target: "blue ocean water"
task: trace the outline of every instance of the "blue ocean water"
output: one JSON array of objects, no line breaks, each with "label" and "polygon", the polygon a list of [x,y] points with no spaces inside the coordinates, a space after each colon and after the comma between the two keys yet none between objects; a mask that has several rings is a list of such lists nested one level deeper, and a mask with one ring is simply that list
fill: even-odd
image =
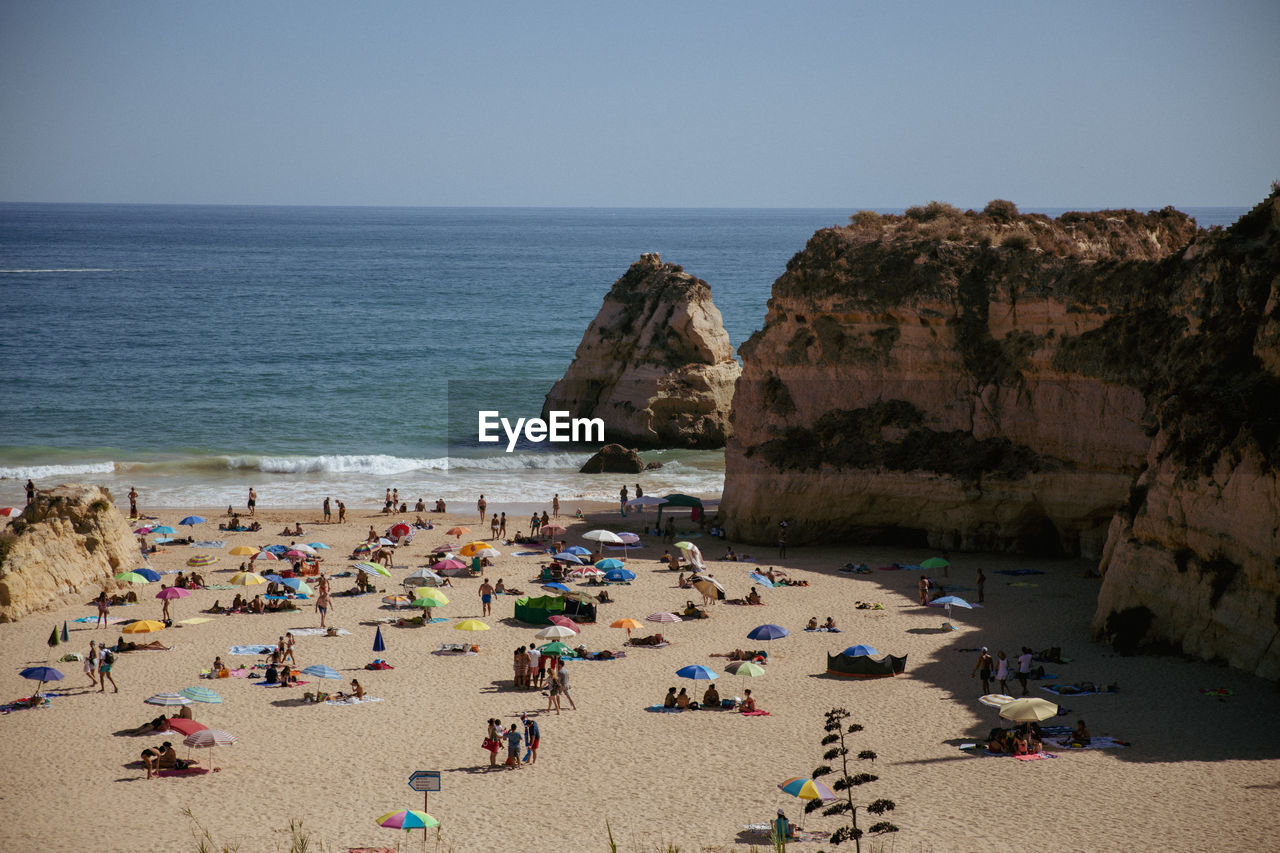
[{"label": "blue ocean water", "polygon": [[[515,417],[537,415],[545,392],[562,373],[611,284],[644,252],[655,252],[709,282],[735,348],[762,323],[772,282],[816,229],[843,222],[855,210],[458,209],[0,204],[0,356],[6,375],[0,415],[0,501],[15,502],[28,476],[45,485],[71,480],[99,481],[122,493],[135,484],[154,506],[242,504],[247,485],[256,485],[263,505],[307,505],[333,493],[354,506],[379,504],[383,488],[397,484],[404,496],[472,500],[479,489],[512,501],[545,500],[550,492],[610,499],[619,486],[575,475],[581,452],[482,451],[449,443],[447,414],[490,407]],[[646,490],[718,491],[723,475],[719,453],[665,451],[652,456],[665,462]],[[1231,223],[1244,209],[1188,209],[1204,226]]]}]

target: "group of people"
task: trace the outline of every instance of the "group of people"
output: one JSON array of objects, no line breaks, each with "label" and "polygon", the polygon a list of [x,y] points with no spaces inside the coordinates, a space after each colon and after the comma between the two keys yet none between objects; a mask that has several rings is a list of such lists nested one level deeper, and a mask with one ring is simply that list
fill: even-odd
[{"label": "group of people", "polygon": [[721,708],[721,699],[715,684],[711,683],[704,692],[701,704],[693,700],[688,696],[686,688],[680,688],[677,694],[677,687],[670,687],[663,703],[664,708],[690,709],[707,708]]},{"label": "group of people", "polygon": [[[504,766],[513,769],[519,769],[525,764],[536,764],[538,749],[540,745],[540,726],[527,712],[519,715],[523,731],[517,723],[512,723],[504,730],[500,719],[494,718],[488,719],[486,736],[481,747],[490,752],[489,767],[497,767],[497,757],[499,749],[505,744],[507,748],[507,756]],[[519,753],[522,744],[527,748],[523,760]]]},{"label": "group of people", "polygon": [[105,684],[110,681],[116,694],[119,690],[112,673],[116,658],[115,652],[105,643],[100,646],[95,641],[91,641],[89,651],[83,660],[83,670],[93,686],[99,686],[99,692],[105,692]]},{"label": "group of people", "polygon": [[1033,656],[1030,648],[1023,646],[1021,653],[1017,659],[1017,670],[1011,672],[1009,659],[1003,650],[999,650],[996,658],[992,659],[987,646],[983,645],[970,677],[979,677],[982,684],[982,696],[991,693],[991,685],[993,678],[998,683],[1001,693],[1009,694],[1008,681],[1012,673],[1021,684],[1022,696],[1030,695],[1026,684],[1031,675],[1031,667]]}]

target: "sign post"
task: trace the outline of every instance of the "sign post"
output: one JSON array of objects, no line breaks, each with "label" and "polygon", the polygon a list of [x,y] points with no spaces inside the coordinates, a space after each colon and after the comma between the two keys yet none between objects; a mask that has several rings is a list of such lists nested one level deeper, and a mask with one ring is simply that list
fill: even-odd
[{"label": "sign post", "polygon": [[[413,772],[409,778],[409,788],[424,793],[424,812],[428,812],[429,798],[429,792],[441,790],[441,771],[432,771],[420,770]],[[425,845],[427,834],[427,828],[423,827]]]}]

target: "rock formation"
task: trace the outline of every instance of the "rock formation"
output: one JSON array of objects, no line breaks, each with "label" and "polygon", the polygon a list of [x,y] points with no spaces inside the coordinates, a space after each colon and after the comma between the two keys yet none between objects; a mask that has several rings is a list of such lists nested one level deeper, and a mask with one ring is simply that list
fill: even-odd
[{"label": "rock formation", "polygon": [[30,613],[60,604],[68,596],[90,598],[104,588],[113,589],[118,585],[112,575],[128,570],[140,561],[137,543],[123,514],[114,505],[109,491],[91,485],[64,485],[38,494],[35,502],[0,535],[0,622],[14,621]]},{"label": "rock formation", "polygon": [[569,368],[548,394],[543,408],[544,420],[552,410],[565,410],[576,418],[603,418],[606,440],[644,447],[713,448],[723,446],[728,435],[728,416],[735,381],[740,372],[718,309],[713,304],[708,284],[684,272],[680,266],[662,262],[658,254],[645,254],[613,285],[597,315],[587,329]]},{"label": "rock formation", "polygon": [[1124,644],[1163,642],[1260,672],[1280,674],[1273,646],[1280,618],[1277,465],[1280,455],[1280,300],[1276,293],[1280,220],[1276,193],[1230,230],[1203,232],[1177,210],[1022,216],[1008,202],[994,202],[981,214],[934,203],[895,217],[858,213],[848,227],[820,230],[775,283],[764,328],[741,347],[745,367],[734,401],[722,515],[733,538],[772,542],[778,521],[788,519],[790,542],[832,538],[910,542],[948,548],[1101,555],[1106,573],[1095,630]]},{"label": "rock formation", "polygon": [[647,468],[635,450],[626,448],[617,444],[608,444],[595,453],[580,469],[579,473],[595,474],[600,473],[640,473]]}]

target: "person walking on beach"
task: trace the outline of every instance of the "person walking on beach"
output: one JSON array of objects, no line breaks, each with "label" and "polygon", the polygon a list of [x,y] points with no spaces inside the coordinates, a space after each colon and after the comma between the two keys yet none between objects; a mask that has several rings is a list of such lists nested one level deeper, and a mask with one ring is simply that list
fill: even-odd
[{"label": "person walking on beach", "polygon": [[330,497],[326,497],[323,503],[323,519],[325,523],[329,523],[331,520],[331,501]]},{"label": "person walking on beach", "polygon": [[109,605],[106,592],[104,589],[95,601],[97,608],[98,617],[95,624],[95,628],[108,626]]},{"label": "person walking on beach", "polygon": [[561,712],[561,683],[556,676],[555,669],[557,658],[548,656],[544,654],[541,661],[548,661],[547,685],[548,689],[548,702],[547,711],[554,709],[559,716]]},{"label": "person walking on beach", "polygon": [[247,513],[250,517],[256,515],[256,507],[257,495],[255,489],[251,486],[249,489],[247,505]]},{"label": "person walking on beach", "polygon": [[976,583],[976,587],[978,595],[978,603],[985,603],[985,590],[986,576],[982,568],[980,566],[977,570]]},{"label": "person walking on beach", "polygon": [[527,712],[521,714],[521,720],[524,726],[524,735],[526,748],[525,763],[531,764],[536,763],[537,753],[540,742],[540,729],[536,720],[531,719]]},{"label": "person walking on beach", "polygon": [[497,767],[496,756],[501,743],[502,735],[500,728],[500,720],[492,718],[487,721],[487,734],[482,744],[483,748],[490,752],[490,767]]},{"label": "person walking on beach", "polygon": [[478,591],[482,604],[482,616],[486,616],[491,614],[491,606],[494,590],[488,578],[485,578]]},{"label": "person walking on beach", "polygon": [[552,506],[552,517],[558,518],[560,514],[560,502],[558,494],[557,492],[553,497]]},{"label": "person walking on beach", "polygon": [[115,654],[105,643],[100,649],[99,653],[98,668],[100,688],[99,692],[105,692],[105,685],[108,680],[112,682],[114,692],[118,693],[118,687],[112,674],[112,670],[115,660]]},{"label": "person walking on beach", "polygon": [[[162,621],[167,625],[171,622],[170,605],[170,599],[166,598],[162,600]],[[161,591],[165,589],[164,585],[162,583]]]},{"label": "person walking on beach", "polygon": [[480,522],[483,523],[486,517],[487,503],[483,494],[481,494],[476,505],[479,512]]},{"label": "person walking on beach", "polygon": [[620,512],[624,517],[626,514],[626,506],[628,499],[628,490],[625,484],[624,485],[619,492],[620,502]]},{"label": "person walking on beach", "polygon": [[90,649],[84,661],[83,668],[84,673],[89,677],[92,686],[98,686],[98,682],[95,675],[98,662],[98,650],[96,642],[91,640]]},{"label": "person walking on beach", "polygon": [[344,503],[341,499],[337,501],[338,509],[338,523],[341,524],[346,522],[346,508]]},{"label": "person walking on beach", "polygon": [[331,604],[331,601],[326,582],[316,599],[314,606],[320,617],[320,627],[325,628],[326,615]]},{"label": "person walking on beach", "polygon": [[999,650],[997,656],[995,677],[1001,693],[1008,695],[1008,690],[1007,681],[1009,677],[1009,661],[1004,650]]},{"label": "person walking on beach", "polygon": [[557,669],[555,675],[555,680],[559,683],[560,689],[561,697],[569,701],[572,710],[576,710],[576,705],[570,691],[569,676],[563,660],[558,660],[556,663]]},{"label": "person walking on beach", "polygon": [[500,525],[497,513],[493,514],[490,522],[491,534],[491,540],[497,539],[499,532],[499,527]]},{"label": "person walking on beach", "polygon": [[918,586],[920,605],[927,605],[929,602],[929,596],[930,582],[928,577],[922,573],[918,581]]},{"label": "person walking on beach", "polygon": [[130,492],[128,494],[130,505],[130,518],[135,520],[138,516],[137,507],[137,502],[138,494],[135,487],[131,486]]},{"label": "person walking on beach", "polygon": [[505,512],[502,512],[499,521],[498,538],[505,538],[507,535],[507,528],[506,530],[507,522]]},{"label": "person walking on beach", "polygon": [[391,488],[386,489],[383,514],[391,512],[392,504],[392,499]]},{"label": "person walking on beach", "polygon": [[1021,685],[1022,692],[1022,696],[1028,696],[1027,681],[1030,675],[1032,659],[1033,657],[1030,648],[1023,646],[1022,652],[1017,660],[1018,668],[1016,676]]},{"label": "person walking on beach", "polygon": [[982,682],[982,696],[990,693],[990,684],[992,673],[992,667],[993,661],[988,651],[988,647],[983,646],[980,655],[972,673],[971,678],[979,674]]}]

